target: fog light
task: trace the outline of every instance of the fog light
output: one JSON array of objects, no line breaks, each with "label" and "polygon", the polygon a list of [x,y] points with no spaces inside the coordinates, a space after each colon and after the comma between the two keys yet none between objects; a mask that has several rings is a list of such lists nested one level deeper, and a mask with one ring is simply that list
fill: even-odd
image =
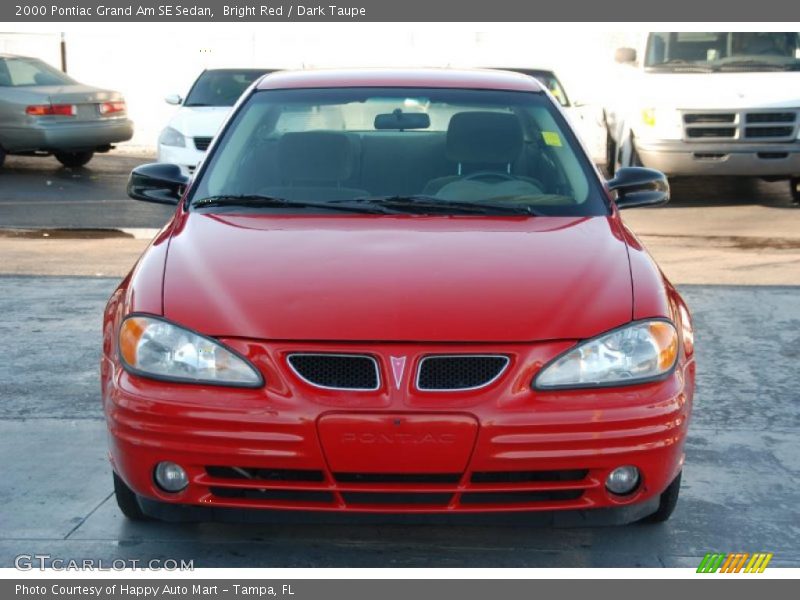
[{"label": "fog light", "polygon": [[184,489],[188,484],[188,475],[182,467],[172,462],[165,461],[157,464],[155,471],[155,478],[156,482],[164,491],[171,492],[178,492]]},{"label": "fog light", "polygon": [[622,466],[613,470],[608,476],[606,480],[606,487],[608,491],[614,494],[621,495],[629,494],[636,489],[639,483],[639,470],[633,466]]}]

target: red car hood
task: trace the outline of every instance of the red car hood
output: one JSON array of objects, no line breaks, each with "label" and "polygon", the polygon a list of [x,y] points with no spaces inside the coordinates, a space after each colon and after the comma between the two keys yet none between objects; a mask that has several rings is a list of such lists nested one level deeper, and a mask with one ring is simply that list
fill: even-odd
[{"label": "red car hood", "polygon": [[626,246],[610,218],[519,218],[387,216],[326,216],[204,215],[193,212],[182,219],[169,245],[164,284],[164,316],[207,335],[282,340],[314,340],[506,342],[585,338],[630,321],[632,313],[632,287]]}]

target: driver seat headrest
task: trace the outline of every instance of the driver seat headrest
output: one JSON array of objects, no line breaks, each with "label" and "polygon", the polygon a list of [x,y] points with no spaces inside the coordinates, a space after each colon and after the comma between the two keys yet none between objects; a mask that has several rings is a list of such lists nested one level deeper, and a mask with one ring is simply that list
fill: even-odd
[{"label": "driver seat headrest", "polygon": [[518,119],[514,114],[488,111],[473,111],[453,114],[448,127],[446,142],[446,158],[458,163],[487,164],[506,164],[514,162],[519,156],[523,147],[523,132]]}]

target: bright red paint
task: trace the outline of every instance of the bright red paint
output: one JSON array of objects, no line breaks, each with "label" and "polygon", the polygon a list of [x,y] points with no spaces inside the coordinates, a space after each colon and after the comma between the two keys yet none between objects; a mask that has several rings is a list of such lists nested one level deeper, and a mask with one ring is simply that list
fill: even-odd
[{"label": "bright red paint", "polygon": [[[682,334],[681,299],[613,209],[609,218],[444,217],[349,215],[322,216],[216,215],[188,213],[181,207],[110,299],[105,315],[102,388],[114,469],[138,495],[165,502],[211,506],[381,512],[480,512],[610,507],[641,502],[660,495],[681,469],[695,380],[693,349],[687,344],[672,375],[662,381],[625,387],[544,392],[531,389],[531,381],[543,365],[577,342],[638,318],[667,317]],[[132,312],[152,313],[216,338],[248,358],[264,374],[264,388],[244,389],[157,382],[123,371],[115,345],[120,321]],[[412,379],[419,359],[427,353],[506,353],[511,363],[499,379],[484,389],[441,394],[415,390]],[[297,378],[285,358],[294,352],[366,352],[377,358],[383,376],[378,391],[355,393],[314,388]],[[505,75],[466,74],[451,77],[384,73],[355,80],[330,73],[314,76],[272,75],[260,87],[313,87],[349,84],[536,88],[531,79]],[[321,471],[321,482],[231,480],[215,478],[204,470],[207,465]],[[449,505],[435,508],[411,503],[350,505],[345,499],[349,492],[454,492]],[[331,502],[236,499],[210,494],[210,487],[330,492]],[[585,470],[587,476],[575,481],[511,482],[472,482],[475,472]],[[470,504],[464,495],[476,491],[580,491],[574,499]],[[427,483],[335,481],[336,471],[387,473],[458,473],[457,480]],[[643,486],[629,498],[614,497],[603,488],[607,472],[622,464],[636,464],[644,474]],[[163,459],[185,466],[193,483],[178,495],[162,492],[153,484],[152,467]],[[391,357],[405,357],[400,385],[395,385]]]}]

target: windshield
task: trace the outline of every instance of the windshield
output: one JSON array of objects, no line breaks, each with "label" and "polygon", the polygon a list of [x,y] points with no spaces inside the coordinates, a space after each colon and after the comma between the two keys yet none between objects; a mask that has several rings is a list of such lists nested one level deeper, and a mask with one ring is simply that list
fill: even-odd
[{"label": "windshield", "polygon": [[676,70],[724,71],[781,70],[800,70],[800,34],[796,32],[781,33],[770,32],[663,32],[649,34],[644,64],[645,68]]},{"label": "windshield", "polygon": [[[467,202],[485,208],[488,201],[514,208],[535,208],[535,214],[562,215],[603,215],[609,213],[597,177],[559,111],[542,93],[442,89],[380,88],[265,90],[253,94],[227,127],[191,193],[191,203],[208,205],[211,198],[216,208],[228,202],[268,198],[310,203],[301,210],[319,212],[318,203],[369,202],[391,201],[393,210],[411,199],[419,201],[409,211],[453,207],[453,214],[464,212]],[[290,210],[272,205],[268,210]]]},{"label": "windshield", "polygon": [[37,59],[18,57],[11,58],[0,58],[0,87],[43,86],[75,84],[75,82],[64,73]]},{"label": "windshield", "polygon": [[216,106],[228,107],[233,106],[248,86],[261,76],[272,71],[263,69],[216,69],[204,71],[195,82],[187,96],[184,105],[197,107],[208,106]]}]

